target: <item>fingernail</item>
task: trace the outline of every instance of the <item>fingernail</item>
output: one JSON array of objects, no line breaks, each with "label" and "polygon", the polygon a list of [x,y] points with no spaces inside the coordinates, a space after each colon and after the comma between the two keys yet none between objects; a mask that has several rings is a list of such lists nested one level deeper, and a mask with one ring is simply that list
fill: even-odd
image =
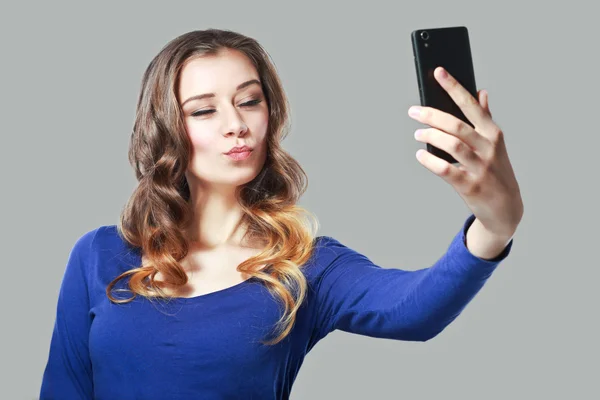
[{"label": "fingernail", "polygon": [[448,76],[447,72],[442,66],[440,69],[440,76],[443,78],[447,78]]},{"label": "fingernail", "polygon": [[413,106],[409,108],[409,115],[413,117],[417,117],[419,116],[421,111],[421,107],[415,106]]},{"label": "fingernail", "polygon": [[421,129],[417,129],[414,134],[414,137],[417,138],[421,137],[422,133],[422,130]]}]

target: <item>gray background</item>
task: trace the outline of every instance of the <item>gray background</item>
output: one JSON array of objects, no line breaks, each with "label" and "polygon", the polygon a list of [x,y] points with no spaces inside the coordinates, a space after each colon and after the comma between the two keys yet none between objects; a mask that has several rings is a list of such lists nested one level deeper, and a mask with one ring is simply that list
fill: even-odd
[{"label": "gray background", "polygon": [[406,116],[408,107],[419,102],[410,37],[413,29],[460,25],[469,27],[478,86],[489,90],[492,114],[505,133],[507,147],[524,196],[525,216],[516,234],[513,250],[464,313],[431,342],[415,343],[370,338],[334,331],[308,354],[292,391],[292,399],[457,399],[599,399],[598,374],[598,217],[598,38],[593,2],[469,2],[432,0],[391,4],[373,1],[355,5],[339,2],[248,2],[96,3],[24,2],[4,5],[0,11],[2,131],[2,248],[3,262],[0,399],[36,399],[48,352],[58,292],[70,248],[84,232],[114,222],[136,183],[126,155],[142,73],[154,55],[172,38],[191,30],[213,27],[236,30],[258,39],[273,57],[291,102],[293,130],[283,145],[299,160],[309,175],[309,189],[300,203],[320,217],[320,234],[329,235],[365,254],[382,266],[415,270],[435,263],[470,212],[452,187],[418,163],[414,152],[425,145],[412,139],[420,124]]}]

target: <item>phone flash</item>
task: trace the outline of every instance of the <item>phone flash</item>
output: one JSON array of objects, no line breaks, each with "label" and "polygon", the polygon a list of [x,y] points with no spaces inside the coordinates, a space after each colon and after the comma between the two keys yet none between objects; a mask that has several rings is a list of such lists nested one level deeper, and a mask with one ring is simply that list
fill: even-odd
[{"label": "phone flash", "polygon": [[427,47],[429,46],[428,43],[424,43],[424,46]]}]

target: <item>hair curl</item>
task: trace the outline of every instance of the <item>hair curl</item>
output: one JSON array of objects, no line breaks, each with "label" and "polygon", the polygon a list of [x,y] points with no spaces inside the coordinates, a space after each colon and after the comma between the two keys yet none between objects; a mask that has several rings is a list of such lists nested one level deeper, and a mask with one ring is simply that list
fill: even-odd
[{"label": "hair curl", "polygon": [[[307,187],[307,176],[297,161],[281,148],[280,142],[289,132],[289,104],[283,88],[269,55],[256,40],[232,31],[216,29],[190,31],[168,42],[152,60],[144,73],[137,105],[136,114],[128,155],[139,183],[121,212],[118,227],[119,235],[132,246],[142,249],[146,263],[120,274],[106,287],[106,294],[114,303],[128,303],[138,295],[148,298],[171,298],[154,279],[159,271],[169,285],[180,287],[188,283],[187,275],[179,262],[188,254],[190,244],[184,233],[193,215],[185,172],[190,159],[192,146],[186,131],[176,90],[183,65],[192,58],[207,55],[216,55],[220,50],[233,49],[241,52],[249,58],[258,72],[269,108],[266,162],[255,179],[237,188],[236,197],[243,210],[242,224],[246,229],[244,237],[267,244],[261,253],[242,262],[236,269],[262,281],[272,295],[277,296],[283,305],[283,313],[274,330],[277,337],[263,344],[276,344],[285,338],[293,327],[298,310],[306,297],[307,281],[301,268],[312,256],[318,222],[314,215],[296,204]],[[128,289],[113,289],[133,292],[132,297],[123,299],[114,297],[111,292],[118,281],[129,276]]]}]

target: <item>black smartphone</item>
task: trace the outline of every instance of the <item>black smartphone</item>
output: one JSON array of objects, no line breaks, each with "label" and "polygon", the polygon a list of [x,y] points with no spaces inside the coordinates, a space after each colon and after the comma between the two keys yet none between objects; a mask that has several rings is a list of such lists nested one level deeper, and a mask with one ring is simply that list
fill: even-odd
[{"label": "black smartphone", "polygon": [[[469,38],[468,29],[462,25],[454,27],[447,27],[416,30],[412,32],[411,37],[420,96],[420,105],[435,108],[453,115],[473,127],[473,125],[466,117],[449,95],[439,84],[434,77],[433,72],[439,66],[443,67],[477,99],[477,90]],[[426,142],[428,152],[453,164],[458,162],[449,153]]]}]

